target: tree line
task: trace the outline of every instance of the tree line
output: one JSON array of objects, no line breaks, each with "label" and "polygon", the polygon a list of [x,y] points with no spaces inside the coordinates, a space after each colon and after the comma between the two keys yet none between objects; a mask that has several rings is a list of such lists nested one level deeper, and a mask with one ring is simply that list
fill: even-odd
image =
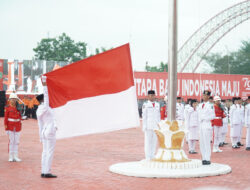
[{"label": "tree line", "polygon": [[[212,68],[212,72],[210,73],[223,74],[241,74],[250,75],[250,40],[248,41],[242,41],[240,48],[237,51],[233,52],[229,52],[225,55],[221,55],[221,53],[213,53],[209,55],[202,58],[203,60],[207,62],[210,67]],[[166,62],[165,65],[162,61],[159,66],[149,66],[146,62],[145,70],[149,72],[160,72],[167,71],[168,66]]]},{"label": "tree line", "polygon": [[[95,55],[109,50],[103,47],[95,49],[95,52],[89,55],[87,53],[87,43],[83,42],[76,42],[69,37],[69,36],[64,33],[62,33],[59,37],[55,38],[45,38],[38,42],[37,47],[33,49],[35,53],[35,59],[51,61],[56,61],[75,62],[83,59],[87,57]],[[250,74],[250,40],[248,41],[243,41],[239,49],[234,52],[230,52],[225,55],[221,55],[221,53],[213,53],[207,56],[203,57],[203,61],[204,59],[212,69],[212,73],[225,74]],[[150,66],[146,61],[145,70],[148,72],[168,72],[168,63],[160,62],[159,66]]]},{"label": "tree line", "polygon": [[88,55],[87,50],[87,43],[83,42],[76,42],[69,37],[69,36],[64,33],[61,34],[61,35],[55,38],[43,38],[37,45],[33,50],[35,53],[35,59],[41,60],[54,61],[59,61],[70,62],[70,63],[78,61],[83,59],[103,52],[109,50],[103,47],[99,48],[96,48],[94,53]]}]

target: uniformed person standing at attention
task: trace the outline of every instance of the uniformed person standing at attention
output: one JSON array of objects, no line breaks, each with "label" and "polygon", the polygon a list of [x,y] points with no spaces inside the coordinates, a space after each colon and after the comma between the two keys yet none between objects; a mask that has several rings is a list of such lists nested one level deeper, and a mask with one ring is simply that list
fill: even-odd
[{"label": "uniformed person standing at attention", "polygon": [[240,137],[239,135],[237,145],[239,146],[243,146],[243,144],[241,142],[242,134],[242,130],[244,126],[245,118],[244,120],[245,114],[245,108],[243,104],[242,106],[242,101],[241,97],[236,98],[238,99],[238,103],[237,106],[239,107],[241,115],[240,114],[241,118],[241,122],[240,131]]},{"label": "uniformed person standing at attention", "polygon": [[39,95],[35,98],[39,101],[40,105],[39,105],[36,113],[39,127],[39,131],[40,141],[42,142],[43,146],[42,158],[41,165],[42,165],[41,176],[43,178],[55,178],[58,176],[51,174],[51,168],[53,157],[56,141],[56,132],[57,128],[56,128],[54,119],[53,110],[50,108],[49,103],[48,89],[47,88],[46,79],[43,75],[42,82],[42,83],[44,87],[44,94]]},{"label": "uniformed person standing at attention", "polygon": [[146,160],[150,160],[153,159],[155,154],[157,142],[157,137],[154,131],[154,129],[156,129],[158,128],[158,124],[160,121],[160,107],[159,103],[155,101],[155,91],[153,90],[149,90],[148,93],[148,101],[144,103],[142,109],[143,129],[145,135],[144,148],[145,152],[145,156]]},{"label": "uniformed person standing at attention", "polygon": [[246,150],[250,151],[250,96],[248,96],[247,103],[247,105],[245,107],[245,125],[247,129],[246,138]]},{"label": "uniformed person standing at attention", "polygon": [[17,104],[18,98],[16,94],[12,93],[9,97],[9,104],[5,109],[5,115],[4,124],[6,132],[9,138],[9,162],[20,162],[21,160],[18,156],[18,149],[20,136],[21,126],[21,114],[19,110],[17,108]]},{"label": "uniformed person standing at attention", "polygon": [[230,118],[230,127],[231,127],[230,131],[230,135],[232,143],[232,148],[234,149],[241,148],[237,144],[240,137],[240,134],[242,122],[242,115],[241,110],[239,105],[238,107],[238,98],[235,97],[231,100],[233,101],[233,105],[230,108],[229,114]]},{"label": "uniformed person standing at attention", "polygon": [[203,165],[207,165],[211,164],[210,157],[211,159],[211,147],[210,142],[212,138],[212,134],[213,130],[211,123],[211,119],[212,121],[215,117],[214,105],[209,102],[209,99],[211,92],[207,90],[206,89],[203,93],[203,102],[199,104],[198,109],[198,113],[200,129],[200,149],[202,157],[202,163]]},{"label": "uniformed person standing at attention", "polygon": [[183,106],[181,97],[177,97],[176,108],[176,120],[179,120],[184,121],[184,104]]}]

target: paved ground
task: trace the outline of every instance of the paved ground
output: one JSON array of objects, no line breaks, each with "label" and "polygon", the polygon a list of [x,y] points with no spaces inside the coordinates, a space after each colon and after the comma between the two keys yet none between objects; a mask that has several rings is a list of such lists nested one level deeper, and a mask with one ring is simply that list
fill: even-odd
[{"label": "paved ground", "polygon": [[[52,168],[52,172],[58,175],[58,179],[46,179],[40,178],[40,159],[42,148],[38,136],[38,128],[36,120],[31,119],[23,122],[23,130],[21,134],[20,157],[23,161],[19,163],[11,163],[7,161],[8,157],[7,148],[8,140],[3,129],[3,120],[1,117],[0,122],[0,150],[1,154],[0,159],[0,190],[38,190],[42,189],[73,190],[146,190],[164,190],[193,189],[205,187],[208,189],[216,189],[220,188],[238,190],[250,190],[250,151],[246,151],[242,148],[238,150],[232,150],[231,145],[224,147],[222,153],[213,153],[212,158],[213,162],[228,164],[232,167],[232,173],[226,175],[213,177],[184,179],[153,179],[129,177],[113,174],[108,171],[109,166],[115,163],[141,160],[144,156],[143,149],[143,134],[140,128],[136,128],[107,133],[91,135],[57,141],[54,160]],[[200,154],[189,156],[189,158],[200,158]],[[245,128],[244,130],[244,138],[245,136]],[[245,139],[243,141],[245,145]]]}]

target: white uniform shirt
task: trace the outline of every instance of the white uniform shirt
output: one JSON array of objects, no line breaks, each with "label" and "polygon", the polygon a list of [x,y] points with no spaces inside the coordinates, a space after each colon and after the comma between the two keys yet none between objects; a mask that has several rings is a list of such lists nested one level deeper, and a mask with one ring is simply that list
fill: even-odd
[{"label": "white uniform shirt", "polygon": [[[156,129],[158,128],[158,124],[160,121],[160,106],[158,102],[155,102],[148,101],[144,103],[142,109],[143,128],[143,132],[145,130],[151,130]],[[154,106],[153,105],[154,102]]]},{"label": "white uniform shirt", "polygon": [[49,106],[49,103],[48,90],[46,85],[44,88],[44,102],[38,106],[37,113],[36,111],[39,128],[39,133],[41,141],[42,141],[43,138],[49,138],[47,139],[55,138],[56,132],[56,128],[53,111]]},{"label": "white uniform shirt", "polygon": [[184,118],[184,105],[181,103],[176,103],[176,119],[178,120],[182,120],[183,122]]},{"label": "white uniform shirt", "polygon": [[199,122],[203,122],[204,121],[209,122],[215,118],[216,117],[215,114],[214,105],[209,102],[202,102],[204,103],[200,103],[197,110],[198,112]]},{"label": "white uniform shirt", "polygon": [[230,107],[229,115],[230,117],[230,123],[233,124],[237,125],[242,123],[242,115],[240,107],[234,104]]},{"label": "white uniform shirt", "polygon": [[228,111],[228,109],[225,105],[225,109],[224,112],[226,117],[221,120],[223,120],[223,124],[228,124],[228,114],[229,116]]},{"label": "white uniform shirt", "polygon": [[187,110],[189,117],[188,122],[189,120],[188,125],[188,127],[200,126],[199,125],[198,113],[196,109],[195,111],[194,108],[190,106],[188,110]]},{"label": "white uniform shirt", "polygon": [[244,124],[245,120],[244,122],[245,118],[244,120],[245,114],[245,109],[243,105],[237,104],[238,108],[239,106],[241,117],[241,123]]},{"label": "white uniform shirt", "polygon": [[246,127],[248,125],[250,125],[250,103],[246,105],[245,108],[245,123]]}]

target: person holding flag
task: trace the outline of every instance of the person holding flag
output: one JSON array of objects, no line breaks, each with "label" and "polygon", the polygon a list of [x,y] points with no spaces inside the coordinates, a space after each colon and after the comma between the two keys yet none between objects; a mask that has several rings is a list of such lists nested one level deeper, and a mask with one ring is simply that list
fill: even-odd
[{"label": "person holding flag", "polygon": [[37,118],[39,127],[39,131],[40,141],[42,142],[43,146],[42,158],[41,165],[42,169],[41,170],[41,177],[44,178],[55,178],[58,176],[51,174],[51,168],[54,152],[56,141],[56,133],[57,127],[56,129],[53,111],[50,107],[49,104],[49,99],[47,85],[46,80],[46,76],[42,76],[42,83],[44,87],[44,94],[41,94],[36,97],[37,101],[41,104],[38,107],[36,114],[37,114]]}]

